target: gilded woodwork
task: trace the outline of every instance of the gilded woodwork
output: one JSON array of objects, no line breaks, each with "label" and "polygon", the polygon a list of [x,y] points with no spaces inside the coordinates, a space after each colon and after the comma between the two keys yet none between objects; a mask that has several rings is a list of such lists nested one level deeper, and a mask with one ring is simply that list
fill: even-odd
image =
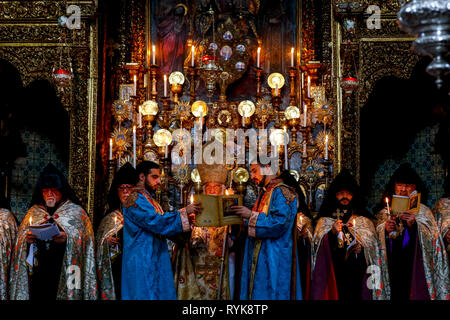
[{"label": "gilded woodwork", "polygon": [[[69,181],[92,218],[94,199],[95,164],[95,146],[97,89],[97,29],[96,20],[92,19],[97,7],[97,1],[0,1],[0,58],[5,59],[15,66],[19,73],[22,81],[22,85],[26,86],[38,79],[43,79],[54,85],[52,77],[52,68],[59,59],[60,50],[63,45],[72,63],[74,77],[71,85],[60,91],[55,85],[55,90],[70,118],[70,145],[69,168]],[[77,4],[81,10],[81,30],[66,30],[66,35],[64,43],[59,40],[62,29],[57,22],[59,17],[66,14],[65,5]]]}]

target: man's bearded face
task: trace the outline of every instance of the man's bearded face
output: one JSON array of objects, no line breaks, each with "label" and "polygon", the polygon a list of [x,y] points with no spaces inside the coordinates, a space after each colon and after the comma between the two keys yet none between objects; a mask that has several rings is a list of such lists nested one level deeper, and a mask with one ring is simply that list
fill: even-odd
[{"label": "man's bearded face", "polygon": [[336,198],[339,204],[344,207],[349,206],[353,198],[353,193],[347,190],[343,190],[336,193]]},{"label": "man's bearded face", "polygon": [[271,174],[270,167],[269,165],[265,166],[262,166],[258,164],[251,164],[250,166],[250,170],[251,178],[255,183],[261,187],[264,187],[266,180],[266,176]]},{"label": "man's bearded face", "polygon": [[153,192],[157,190],[157,189],[161,184],[161,178],[160,169],[151,169],[149,174],[146,175],[144,180],[146,189]]},{"label": "man's bearded face", "polygon": [[398,195],[405,196],[409,197],[412,192],[416,190],[416,186],[415,184],[411,184],[401,183],[395,182],[395,195]]},{"label": "man's bearded face", "polygon": [[46,188],[42,189],[42,194],[47,207],[55,207],[56,203],[58,203],[62,198],[62,193],[56,188]]}]

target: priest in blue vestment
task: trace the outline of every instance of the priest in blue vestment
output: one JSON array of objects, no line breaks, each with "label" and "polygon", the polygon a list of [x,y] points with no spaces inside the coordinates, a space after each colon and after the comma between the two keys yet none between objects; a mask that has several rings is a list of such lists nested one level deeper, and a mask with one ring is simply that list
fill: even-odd
[{"label": "priest in blue vestment", "polygon": [[143,161],[136,167],[141,183],[129,197],[123,212],[124,219],[123,236],[124,240],[122,270],[122,300],[177,300],[175,286],[166,237],[171,237],[177,234],[190,231],[191,227],[188,218],[188,214],[200,212],[200,204],[192,204],[178,211],[164,212],[158,202],[154,199],[153,194],[161,183],[159,164],[149,161]]},{"label": "priest in blue vestment", "polygon": [[252,210],[242,206],[231,207],[235,212],[243,217],[248,228],[248,235],[245,245],[242,270],[240,300],[301,300],[302,296],[298,258],[294,240],[294,232],[297,210],[297,200],[295,191],[283,183],[282,179],[271,173],[272,168],[268,165],[258,164],[250,164],[251,177],[262,189],[257,201]]}]

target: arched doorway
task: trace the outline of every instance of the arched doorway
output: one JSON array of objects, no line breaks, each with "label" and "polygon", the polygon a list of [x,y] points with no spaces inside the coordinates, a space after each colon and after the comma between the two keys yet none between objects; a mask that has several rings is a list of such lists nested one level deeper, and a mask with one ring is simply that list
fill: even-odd
[{"label": "arched doorway", "polygon": [[[0,80],[9,90],[5,90],[5,101],[8,101],[8,105],[1,108],[8,111],[8,118],[4,122],[6,127],[11,128],[13,136],[12,145],[9,150],[15,155],[8,172],[10,184],[8,194],[12,211],[20,221],[26,213],[36,181],[42,169],[51,162],[68,177],[69,159],[69,138],[70,128],[69,117],[56,94],[54,86],[46,80],[35,80],[26,87],[22,87],[20,81],[11,81],[11,73],[1,73]],[[12,70],[9,63],[1,60],[1,65],[9,65],[8,70]]]}]

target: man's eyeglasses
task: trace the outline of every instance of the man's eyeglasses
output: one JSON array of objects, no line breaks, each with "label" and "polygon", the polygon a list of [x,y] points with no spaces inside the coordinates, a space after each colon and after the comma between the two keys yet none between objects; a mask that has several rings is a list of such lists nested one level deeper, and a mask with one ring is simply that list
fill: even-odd
[{"label": "man's eyeglasses", "polygon": [[128,190],[128,191],[133,189],[135,187],[133,186],[120,186],[119,188],[118,186],[118,190],[124,191]]}]

